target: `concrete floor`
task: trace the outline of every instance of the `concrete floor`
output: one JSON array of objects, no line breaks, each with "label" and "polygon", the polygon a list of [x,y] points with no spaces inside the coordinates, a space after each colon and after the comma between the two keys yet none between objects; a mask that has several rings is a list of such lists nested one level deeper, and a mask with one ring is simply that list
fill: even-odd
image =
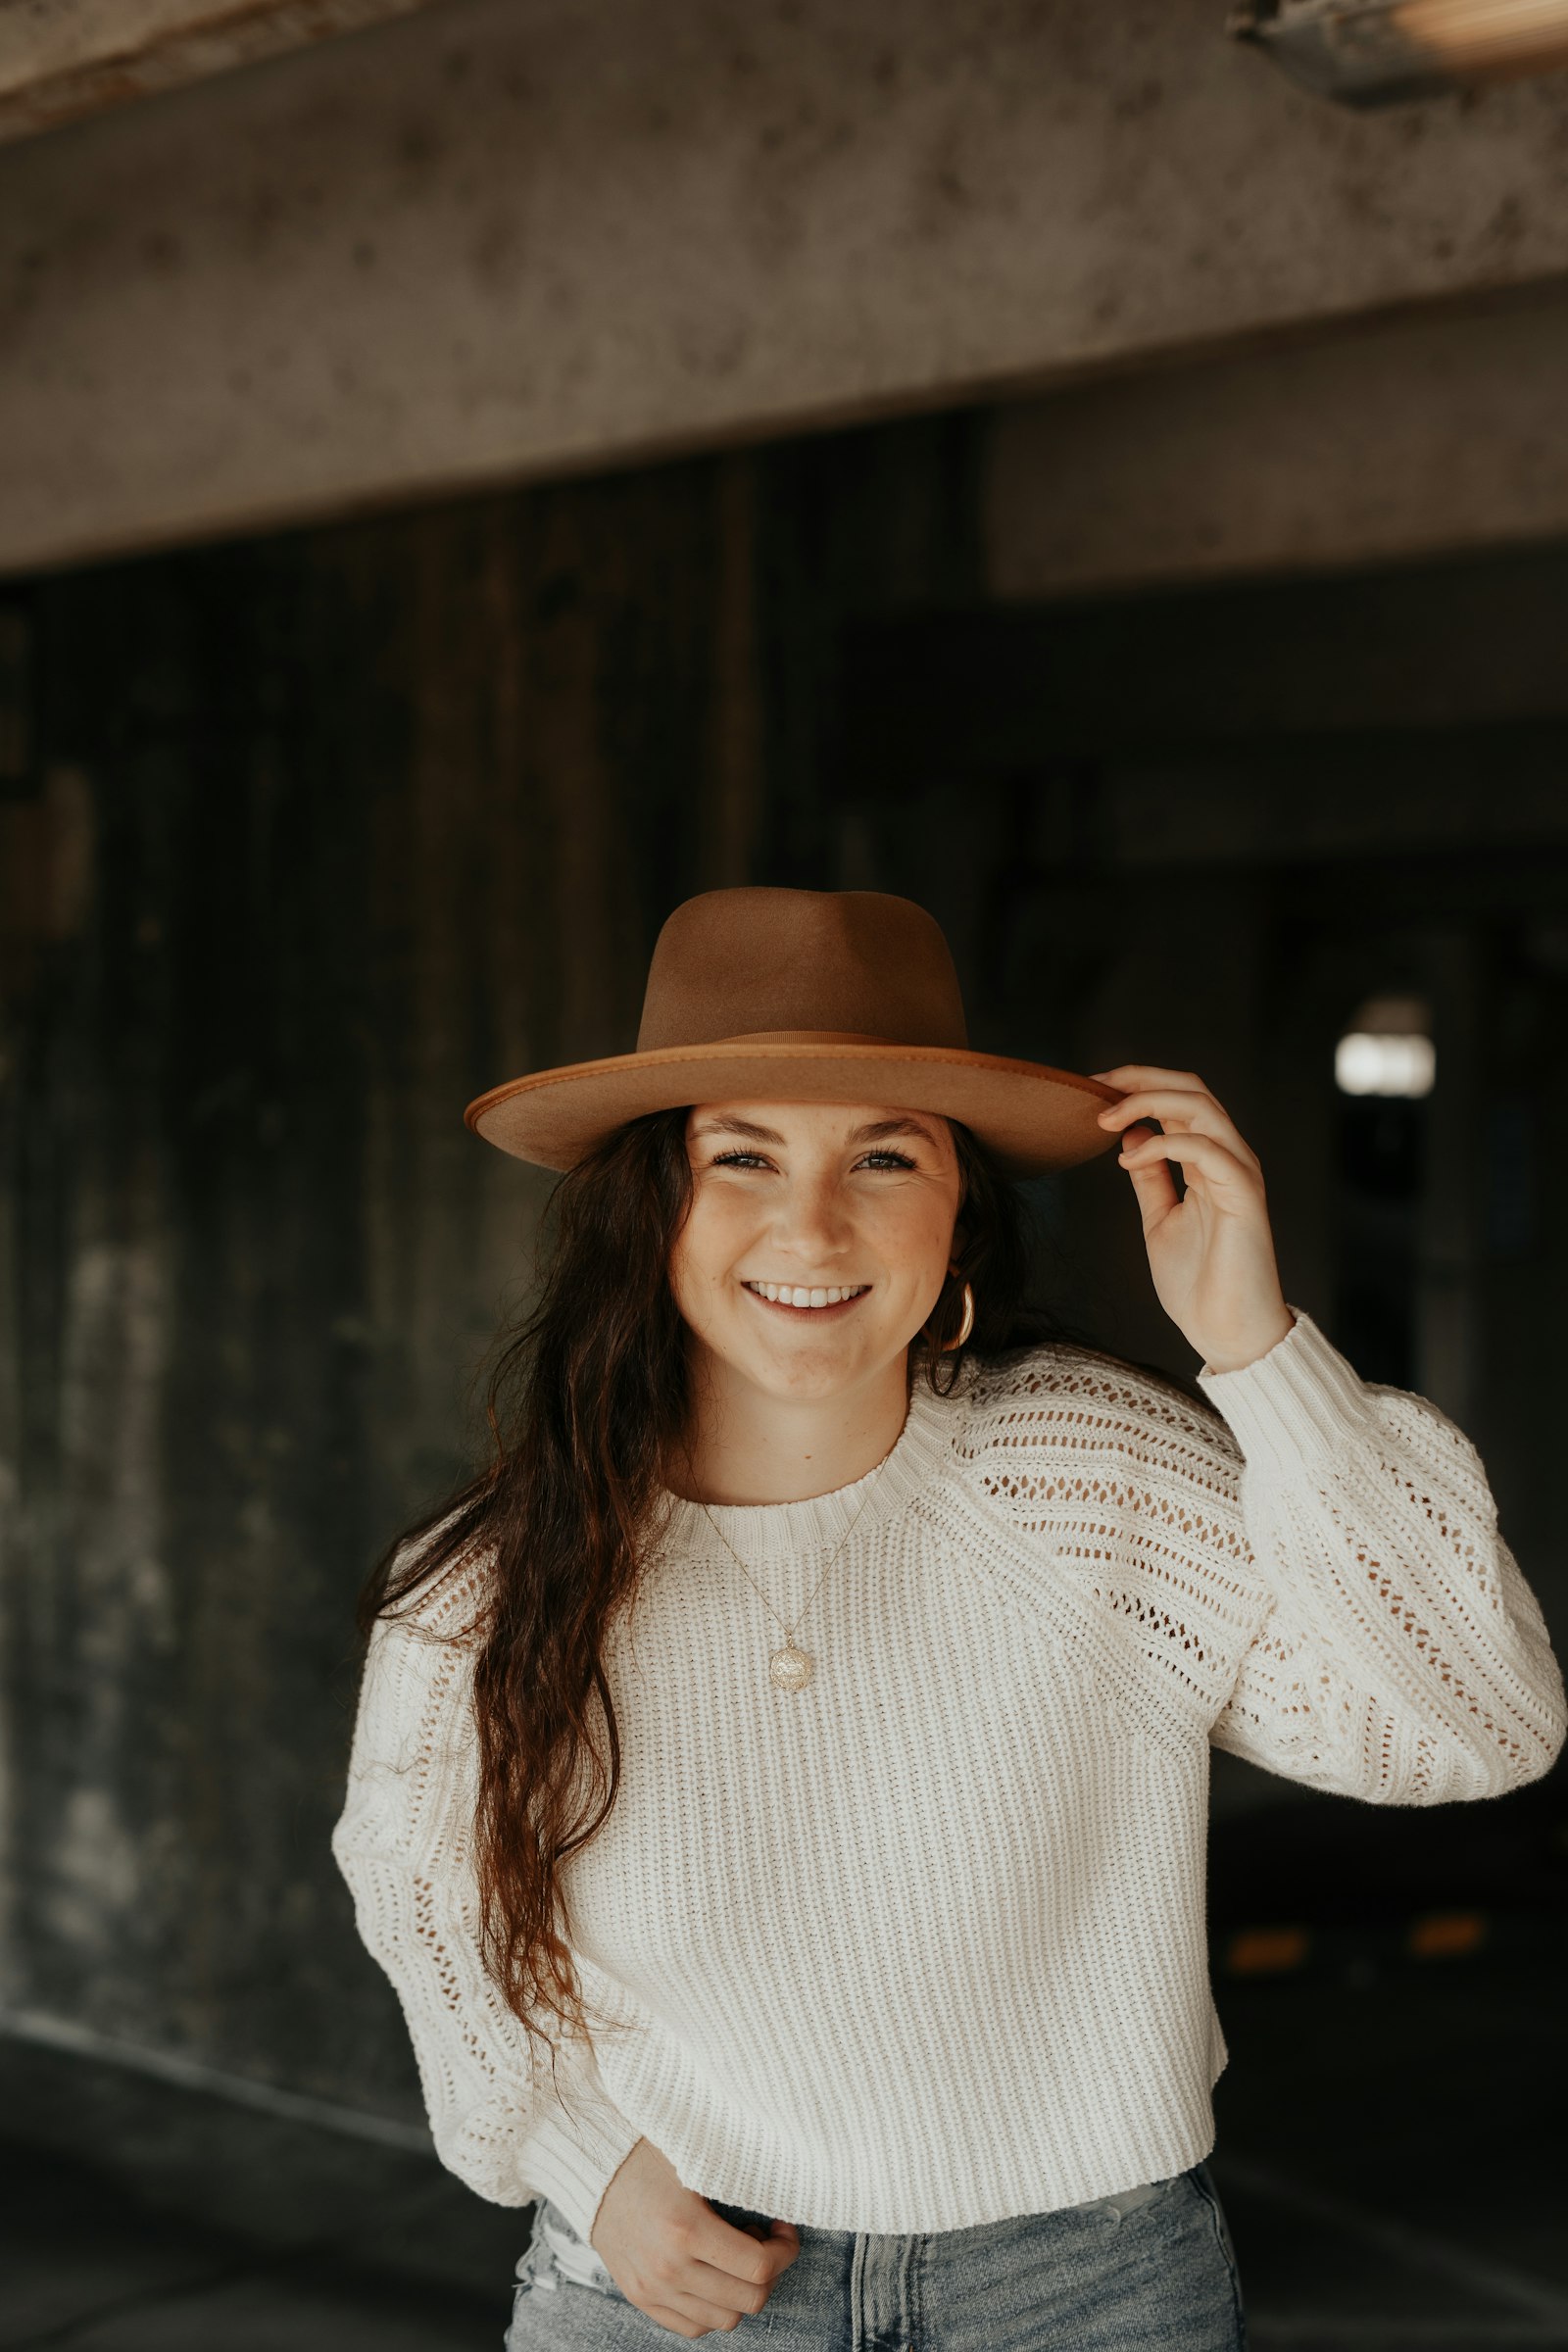
[{"label": "concrete floor", "polygon": [[[426,2158],[369,2148],[349,2139],[292,2151],[297,2130],[247,2117],[255,2155],[232,2157],[222,2188],[237,2201],[254,2194],[254,2229],[142,2199],[125,2178],[17,2140],[0,2143],[0,2347],[69,2347],[72,2352],[497,2352],[508,2312],[511,2268],[526,2236],[526,2217],[484,2205]],[[290,2211],[296,2200],[318,2203],[321,2224],[313,2230]],[[278,2177],[295,2152],[306,2159]]]}]

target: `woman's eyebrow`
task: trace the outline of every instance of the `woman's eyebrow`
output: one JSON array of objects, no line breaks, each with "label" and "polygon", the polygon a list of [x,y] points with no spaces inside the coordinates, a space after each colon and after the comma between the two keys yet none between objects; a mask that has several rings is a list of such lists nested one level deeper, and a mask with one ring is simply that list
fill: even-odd
[{"label": "woman's eyebrow", "polygon": [[922,1138],[935,1149],[938,1141],[927,1126],[916,1120],[902,1117],[867,1124],[854,1130],[850,1139],[853,1142],[868,1142],[901,1135]]},{"label": "woman's eyebrow", "polygon": [[711,1134],[735,1134],[754,1140],[781,1146],[786,1140],[775,1131],[738,1117],[726,1116],[712,1116],[698,1123],[692,1130],[694,1138]]}]

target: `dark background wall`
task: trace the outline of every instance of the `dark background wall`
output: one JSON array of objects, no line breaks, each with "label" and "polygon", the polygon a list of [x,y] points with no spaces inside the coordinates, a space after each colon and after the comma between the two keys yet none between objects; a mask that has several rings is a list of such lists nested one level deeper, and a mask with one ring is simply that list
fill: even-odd
[{"label": "dark background wall", "polygon": [[[466,1134],[464,1102],[508,1074],[629,1044],[657,926],[691,891],[747,880],[906,891],[939,914],[960,959],[975,1044],[1088,1069],[1137,1059],[1198,1069],[1264,1161],[1287,1296],[1320,1317],[1362,1371],[1433,1395],[1482,1445],[1511,1538],[1562,1640],[1568,1613],[1551,1505],[1565,1243],[1546,1186],[1562,1155],[1568,937],[1568,681],[1559,657],[1568,559],[1559,548],[1446,565],[1019,607],[984,600],[973,417],[961,412],[36,578],[0,593],[0,849],[4,856],[4,1424],[5,2008],[21,2030],[72,2029],[360,2110],[417,2118],[413,2067],[393,1999],[360,1948],[328,1852],[356,1683],[350,1604],[369,1559],[481,1446],[477,1375],[497,1326],[523,1298],[542,1179]],[[1107,1346],[1193,1372],[1191,1352],[1157,1306],[1120,1170],[1101,1162],[1039,1188],[1051,1297]],[[1333,1080],[1333,1043],[1369,993],[1424,989],[1433,1001],[1440,1082],[1412,1135],[1354,1132]],[[1217,1811],[1319,1800],[1217,1757]]]}]

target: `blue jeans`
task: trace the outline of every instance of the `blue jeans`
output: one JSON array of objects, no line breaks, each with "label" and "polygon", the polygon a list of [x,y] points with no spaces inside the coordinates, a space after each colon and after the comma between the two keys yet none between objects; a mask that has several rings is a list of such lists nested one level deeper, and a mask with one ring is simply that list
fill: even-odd
[{"label": "blue jeans", "polygon": [[[801,2227],[799,2256],[778,2278],[760,2314],[743,2314],[734,2331],[762,2328],[773,2352],[1246,2352],[1247,2335],[1241,2284],[1228,2224],[1205,2162],[1166,2180],[1068,2208],[940,2232],[895,2235]],[[593,2247],[577,2237],[554,2204],[539,2201],[529,2247],[518,2263],[505,2352],[653,2352],[679,2335],[626,2299]],[[737,2224],[759,2217],[714,2203],[723,2218]]]}]

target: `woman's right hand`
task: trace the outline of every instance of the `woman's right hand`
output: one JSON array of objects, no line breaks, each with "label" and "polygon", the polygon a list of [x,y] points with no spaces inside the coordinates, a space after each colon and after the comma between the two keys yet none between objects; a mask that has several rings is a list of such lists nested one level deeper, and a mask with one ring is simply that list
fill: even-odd
[{"label": "woman's right hand", "polygon": [[761,2311],[779,2275],[797,2258],[801,2243],[797,2225],[774,2220],[769,2238],[760,2239],[724,2221],[704,2197],[682,2185],[671,2163],[647,2138],[640,2138],[625,2157],[601,2198],[589,2240],[628,2301],[665,2328],[687,2338],[734,2328],[741,2317]]}]

